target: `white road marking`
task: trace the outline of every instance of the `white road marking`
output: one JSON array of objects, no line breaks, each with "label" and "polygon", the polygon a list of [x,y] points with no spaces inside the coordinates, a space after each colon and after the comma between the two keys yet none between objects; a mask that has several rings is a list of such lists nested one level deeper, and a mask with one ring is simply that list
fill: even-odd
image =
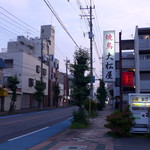
[{"label": "white road marking", "polygon": [[71,117],[66,120],[70,120],[74,118],[72,117]]},{"label": "white road marking", "polygon": [[25,134],[21,136],[16,137],[8,140],[8,141],[12,141],[26,136],[33,134],[46,129],[50,127],[45,127],[43,128],[38,130]]}]

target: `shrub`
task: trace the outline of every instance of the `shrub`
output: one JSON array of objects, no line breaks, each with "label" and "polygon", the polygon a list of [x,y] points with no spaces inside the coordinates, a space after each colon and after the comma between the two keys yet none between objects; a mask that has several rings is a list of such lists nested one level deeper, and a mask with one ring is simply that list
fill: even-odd
[{"label": "shrub", "polygon": [[102,105],[99,101],[97,104],[97,110],[99,110],[99,111],[103,110],[103,103]]},{"label": "shrub", "polygon": [[87,113],[83,108],[81,109],[77,110],[79,111],[74,111],[73,114],[73,119],[72,123],[71,128],[83,128],[87,126],[88,126],[89,122]]},{"label": "shrub", "polygon": [[[95,101],[91,100],[91,112],[90,117],[96,117],[97,115],[97,103]],[[87,100],[84,102],[84,106],[87,112],[89,113],[89,100]]]},{"label": "shrub", "polygon": [[87,125],[80,123],[73,122],[70,127],[70,128],[75,129],[80,129],[88,127],[87,126]]},{"label": "shrub", "polygon": [[129,107],[128,107],[122,112],[121,112],[118,110],[114,112],[106,118],[107,124],[104,125],[105,127],[110,129],[111,130],[110,132],[115,135],[123,137],[124,136],[129,136],[130,134],[130,130],[133,125],[134,125],[133,120],[134,122],[134,117],[132,115],[131,110],[130,112]]}]

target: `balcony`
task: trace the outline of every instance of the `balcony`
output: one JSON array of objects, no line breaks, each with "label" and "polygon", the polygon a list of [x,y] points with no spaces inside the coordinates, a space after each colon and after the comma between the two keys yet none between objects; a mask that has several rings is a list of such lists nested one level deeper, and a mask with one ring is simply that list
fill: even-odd
[{"label": "balcony", "polygon": [[148,59],[144,59],[146,60],[140,60],[140,71],[150,71],[150,60]]},{"label": "balcony", "polygon": [[140,83],[140,91],[143,92],[150,92],[150,80],[141,80]]},{"label": "balcony", "polygon": [[142,50],[150,50],[150,39],[139,39],[139,49]]},{"label": "balcony", "polygon": [[122,62],[122,68],[135,68],[135,63],[134,59],[123,59]]}]

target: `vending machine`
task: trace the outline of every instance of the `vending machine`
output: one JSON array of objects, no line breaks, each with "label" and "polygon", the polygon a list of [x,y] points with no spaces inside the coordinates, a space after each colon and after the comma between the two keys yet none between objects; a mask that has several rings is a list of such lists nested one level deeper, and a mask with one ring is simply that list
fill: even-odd
[{"label": "vending machine", "polygon": [[134,127],[131,130],[131,132],[136,133],[134,132],[141,133],[149,133],[150,121],[150,94],[132,93],[130,93],[129,96],[129,101],[130,109],[135,119],[134,121],[135,123]]}]

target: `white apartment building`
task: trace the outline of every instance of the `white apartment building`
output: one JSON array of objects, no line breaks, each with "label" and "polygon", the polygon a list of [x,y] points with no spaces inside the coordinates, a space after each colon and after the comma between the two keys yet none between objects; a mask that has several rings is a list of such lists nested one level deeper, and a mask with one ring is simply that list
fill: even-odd
[{"label": "white apartment building", "polygon": [[[7,86],[7,78],[15,75],[17,76],[20,83],[18,84],[18,88],[21,93],[22,91],[21,108],[21,109],[25,108],[36,107],[36,102],[33,96],[35,89],[34,87],[37,80],[40,80],[41,74],[41,62],[37,59],[30,55],[24,52],[14,52],[10,53],[0,53],[0,57],[3,59],[6,64],[6,68],[4,69],[3,70],[3,74],[4,78],[3,87]],[[46,86],[45,95],[45,103],[46,103],[48,92],[48,66],[44,64],[43,65],[43,83],[44,81]]]},{"label": "white apartment building", "polygon": [[[131,93],[150,93],[150,28],[138,28],[138,26],[137,25],[135,32],[135,36],[133,40],[123,40],[121,41],[122,49],[122,72],[133,72],[134,86],[132,87],[122,87],[123,98],[123,102],[124,104],[128,102],[128,94]],[[119,71],[120,67],[119,68],[120,62],[119,57],[119,53],[116,53],[116,59],[115,57],[116,63],[116,80],[113,86],[114,88],[114,97],[119,98],[120,94],[120,75]]]},{"label": "white apartment building", "polygon": [[55,31],[53,26],[49,25],[43,25],[45,26],[41,26],[41,37],[29,38],[22,36],[17,36],[17,40],[8,42],[8,44],[7,51],[3,53],[0,53],[0,57],[4,60],[7,65],[7,69],[4,69],[4,87],[8,77],[11,76],[17,75],[18,79],[19,79],[20,83],[18,87],[22,93],[21,105],[20,109],[25,108],[27,108],[36,107],[36,103],[34,99],[33,94],[35,91],[34,87],[36,80],[40,80],[41,74],[41,59],[43,62],[43,82],[45,82],[46,88],[45,92],[45,96],[43,104],[44,107],[49,106],[53,104],[52,96],[47,96],[53,93],[51,92],[52,88],[52,82],[56,81],[59,67],[59,61],[56,59],[54,59],[55,49]]},{"label": "white apartment building", "polygon": [[150,61],[150,28],[140,28],[136,27],[135,36],[135,64],[136,70],[135,74],[136,78],[136,93],[150,93]]}]

